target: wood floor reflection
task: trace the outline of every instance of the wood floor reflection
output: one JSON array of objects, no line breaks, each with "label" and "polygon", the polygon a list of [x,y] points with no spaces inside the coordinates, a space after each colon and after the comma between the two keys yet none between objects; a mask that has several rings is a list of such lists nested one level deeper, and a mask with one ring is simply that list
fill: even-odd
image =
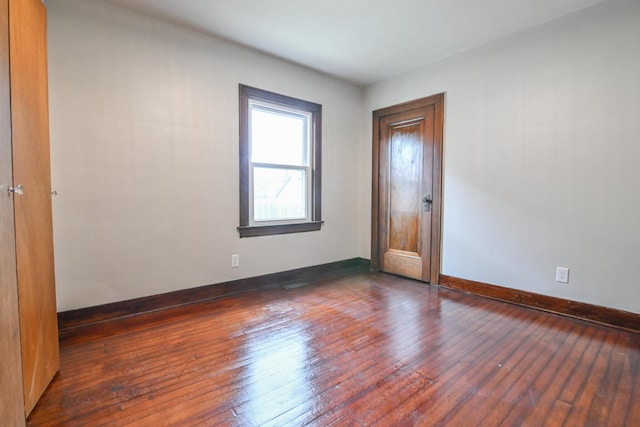
[{"label": "wood floor reflection", "polygon": [[61,338],[61,370],[28,421],[30,426],[209,426],[395,425],[410,426],[640,426],[640,335],[447,290],[384,274],[366,273],[315,281],[309,286],[228,297],[79,329]]}]

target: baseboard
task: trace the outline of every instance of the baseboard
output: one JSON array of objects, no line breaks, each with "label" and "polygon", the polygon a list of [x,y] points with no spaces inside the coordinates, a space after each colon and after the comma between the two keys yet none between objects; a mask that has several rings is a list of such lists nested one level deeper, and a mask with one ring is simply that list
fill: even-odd
[{"label": "baseboard", "polygon": [[346,260],[243,279],[216,284],[203,286],[156,295],[73,310],[58,313],[58,326],[61,334],[72,329],[113,320],[195,303],[232,295],[274,288],[296,282],[335,277],[369,270],[371,261],[361,258],[354,258]]},{"label": "baseboard", "polygon": [[439,284],[444,287],[462,291],[477,295],[546,311],[623,329],[635,332],[640,332],[640,314],[569,300],[489,284],[440,274]]}]

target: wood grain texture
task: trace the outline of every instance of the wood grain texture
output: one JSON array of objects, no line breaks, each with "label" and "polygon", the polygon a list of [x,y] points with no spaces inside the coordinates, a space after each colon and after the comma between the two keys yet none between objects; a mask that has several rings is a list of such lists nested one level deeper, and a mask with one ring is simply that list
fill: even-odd
[{"label": "wood grain texture", "polygon": [[569,300],[529,292],[445,275],[441,275],[439,283],[445,287],[471,293],[477,295],[556,313],[620,328],[640,333],[640,314]]},{"label": "wood grain texture", "polygon": [[379,267],[383,271],[428,282],[431,263],[431,211],[425,211],[422,202],[422,195],[433,194],[431,166],[433,157],[433,106],[427,106],[385,116],[380,119],[381,136],[379,140],[380,151],[379,156],[379,205],[378,243]]},{"label": "wood grain texture", "polygon": [[405,253],[391,249],[389,249],[383,254],[383,258],[380,264],[385,271],[405,277],[420,280],[422,279],[422,267],[423,261],[421,257],[414,253]]},{"label": "wood grain texture", "polygon": [[379,273],[362,273],[312,281],[310,285],[286,291],[280,287],[232,296],[75,329],[61,340],[62,363],[60,372],[29,419],[29,426],[135,425],[139,426],[176,425],[292,426],[371,425],[495,426],[500,425],[637,425],[640,420],[640,335]]},{"label": "wood grain texture", "polygon": [[61,337],[73,329],[104,322],[166,309],[249,292],[271,289],[292,284],[296,284],[320,277],[336,277],[370,270],[370,261],[360,258],[355,258],[335,262],[231,281],[217,284],[209,285],[129,300],[62,312],[58,313],[58,320]]},{"label": "wood grain texture", "polygon": [[12,168],[11,125],[9,56],[8,0],[0,0],[0,236],[0,386],[0,423],[9,426],[20,426],[25,424],[20,343],[16,263],[13,199],[8,190],[12,185],[13,176]]},{"label": "wood grain texture", "polygon": [[[412,274],[410,277],[436,284],[439,277],[442,203],[441,199],[443,138],[444,94],[440,94],[373,111],[372,193],[371,256],[373,269],[405,274],[408,261],[404,259],[399,260],[399,271],[394,271],[396,257],[386,252],[389,247],[411,251],[416,248],[415,252],[425,261],[419,266],[412,266],[409,270],[413,272],[419,269],[420,273]],[[425,145],[424,152],[419,154],[422,159],[421,170],[430,172],[424,174],[421,181],[410,187],[417,190],[421,197],[431,193],[433,202],[429,213],[422,213],[420,221],[410,221],[411,217],[402,212],[395,212],[392,204],[393,194],[398,192],[393,190],[394,167],[393,161],[389,162],[394,150],[386,143],[398,135],[403,136],[402,128],[419,122],[421,126],[420,133]],[[401,233],[394,233],[394,227],[398,222],[402,225],[409,220],[410,229],[420,236],[419,244],[413,244]],[[418,161],[418,155],[414,153],[413,160]],[[392,264],[385,268],[389,260]]]},{"label": "wood grain texture", "polygon": [[443,200],[442,193],[444,143],[444,114],[445,94],[435,95],[433,101],[435,118],[434,119],[434,133],[433,164],[432,168],[433,174],[433,180],[432,185],[433,193],[431,231],[431,260],[430,283],[437,284],[439,279],[441,263],[441,243]]},{"label": "wood grain texture", "polygon": [[421,240],[420,236],[422,212],[421,205],[422,193],[421,189],[423,148],[422,140],[424,120],[420,119],[397,126],[389,126],[389,185],[388,193],[389,203],[389,211],[388,248],[421,254]]},{"label": "wood grain texture", "polygon": [[11,118],[14,183],[23,185],[26,193],[14,197],[19,312],[25,408],[26,414],[30,412],[58,369],[59,362],[53,248],[48,108],[46,10],[41,0],[9,0],[10,30]]}]

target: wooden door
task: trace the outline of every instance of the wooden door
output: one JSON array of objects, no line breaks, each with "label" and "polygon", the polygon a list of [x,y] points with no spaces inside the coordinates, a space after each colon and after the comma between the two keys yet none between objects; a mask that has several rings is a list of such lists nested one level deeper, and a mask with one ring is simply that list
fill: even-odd
[{"label": "wooden door", "polygon": [[374,112],[373,183],[372,260],[373,267],[386,272],[437,284],[439,274],[440,252],[441,173],[442,153],[443,103],[444,96],[440,94]]},{"label": "wooden door", "polygon": [[31,411],[59,368],[59,356],[53,256],[53,235],[52,228],[48,106],[46,18],[46,9],[40,0],[9,0],[10,69],[11,77],[11,118],[13,161],[13,183],[24,187],[24,195],[14,194],[17,278],[25,409],[26,415]]},{"label": "wooden door", "polygon": [[25,420],[21,358],[16,264],[15,249],[15,233],[13,199],[9,192],[13,182],[12,164],[9,56],[8,0],[0,0],[0,424],[10,426],[25,426]]}]

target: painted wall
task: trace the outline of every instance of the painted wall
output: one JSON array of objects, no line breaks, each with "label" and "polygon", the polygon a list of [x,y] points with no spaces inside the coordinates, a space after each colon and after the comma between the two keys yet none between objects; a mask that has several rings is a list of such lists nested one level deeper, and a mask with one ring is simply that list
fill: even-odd
[{"label": "painted wall", "polygon": [[[361,173],[356,159],[361,151],[365,131],[362,127],[362,89],[306,69],[209,36],[136,14],[106,3],[74,0],[46,0],[49,13],[49,52],[51,135],[53,187],[59,194],[54,200],[54,226],[58,307],[61,311],[357,257],[360,234],[358,215],[362,215],[358,198]],[[250,85],[323,104],[323,229],[319,232],[241,239],[238,235],[238,83]],[[240,254],[240,268],[231,269],[231,254]]]},{"label": "painted wall", "polygon": [[[446,92],[444,181],[443,274],[640,313],[640,190],[640,1],[613,0],[456,56],[424,68],[368,87],[365,92],[365,104],[368,111],[437,93]],[[561,284],[554,281],[556,266],[570,267],[570,284]],[[369,254],[369,238],[360,239],[360,256]],[[364,120],[370,136],[370,115]],[[370,156],[370,148],[360,156]],[[370,176],[370,166],[362,178]]]},{"label": "painted wall", "polygon": [[[370,258],[371,110],[445,91],[446,95],[443,257],[442,273],[450,275],[640,313],[637,258],[640,241],[640,202],[635,195],[640,177],[640,120],[636,119],[640,108],[640,3],[633,0],[610,0],[580,12],[369,87],[362,91],[352,85],[245,48],[106,4],[76,0],[46,0],[49,11],[50,102],[53,186],[60,193],[54,200],[54,224],[59,311],[356,257]],[[245,239],[238,239],[238,147],[237,86],[239,82],[324,104],[323,219],[327,222],[321,232]],[[554,282],[555,266],[571,267],[569,285]],[[230,254],[240,253],[241,268],[230,268]]]}]

